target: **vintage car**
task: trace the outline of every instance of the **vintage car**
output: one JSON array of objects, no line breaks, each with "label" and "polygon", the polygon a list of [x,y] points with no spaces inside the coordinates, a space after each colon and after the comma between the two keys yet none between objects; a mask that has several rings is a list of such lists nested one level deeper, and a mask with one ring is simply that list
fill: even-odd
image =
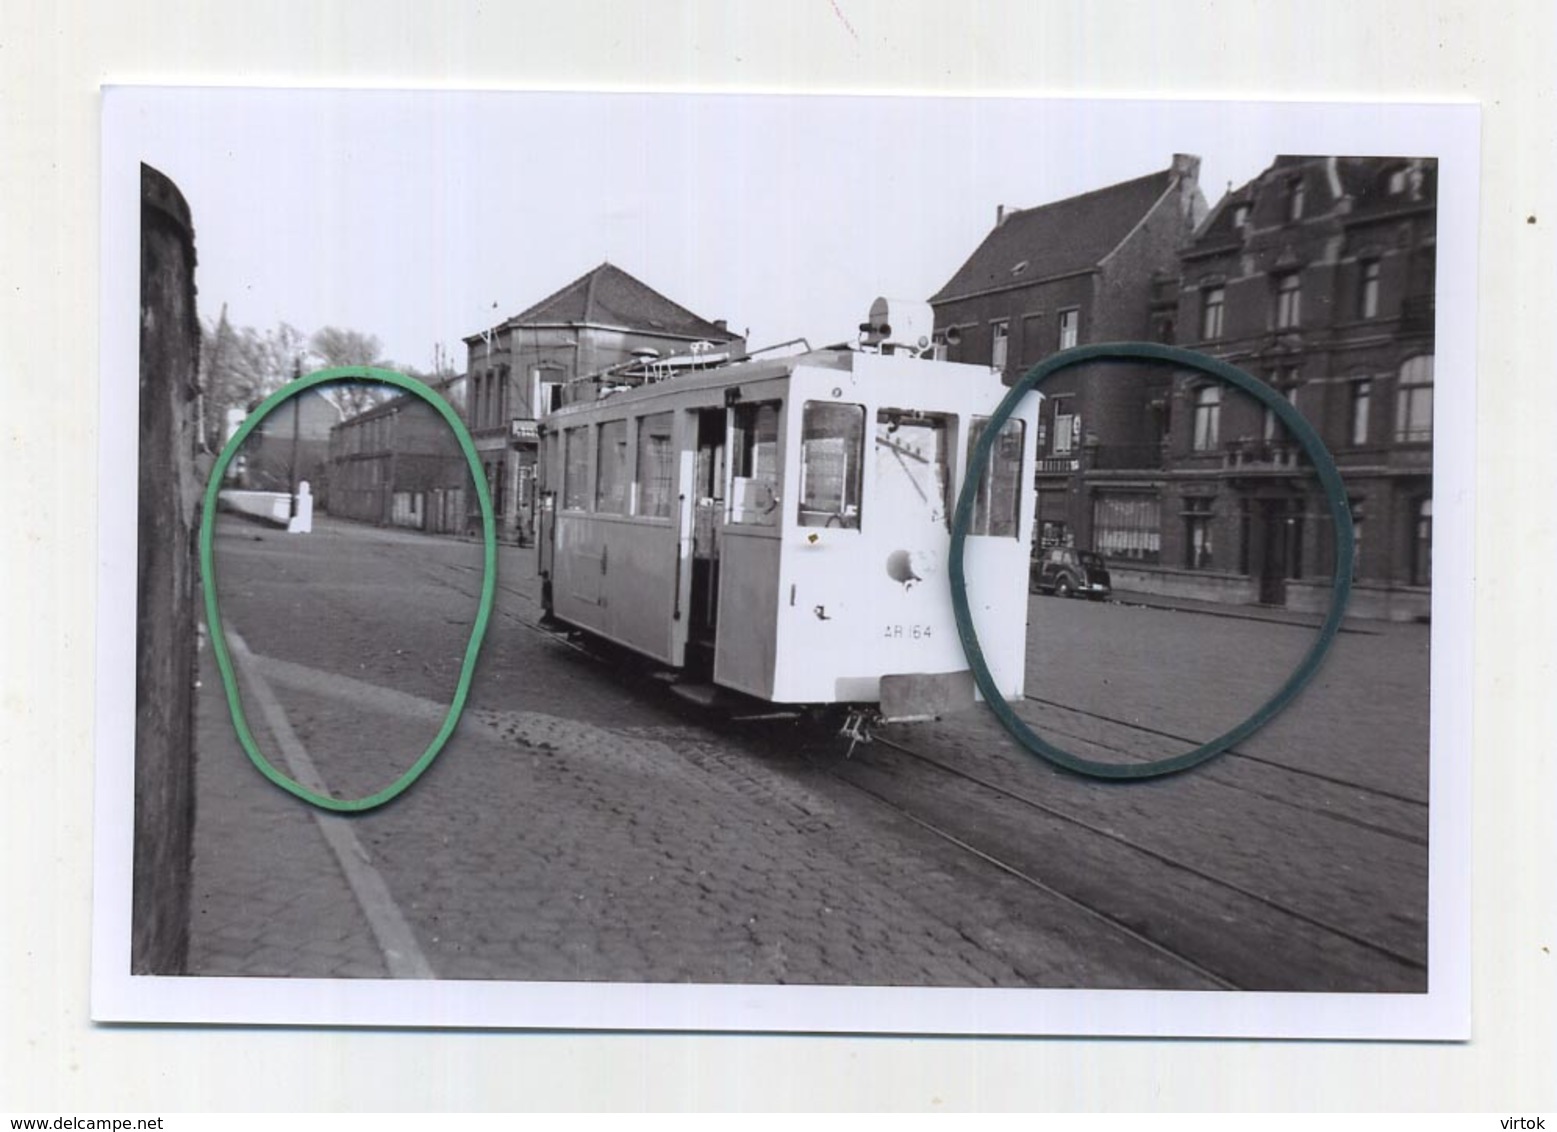
[{"label": "vintage car", "polygon": [[1104,600],[1111,595],[1111,578],[1103,559],[1098,554],[1069,547],[1053,547],[1037,555],[1032,562],[1029,591],[1051,593],[1062,597],[1085,596],[1094,600]]}]

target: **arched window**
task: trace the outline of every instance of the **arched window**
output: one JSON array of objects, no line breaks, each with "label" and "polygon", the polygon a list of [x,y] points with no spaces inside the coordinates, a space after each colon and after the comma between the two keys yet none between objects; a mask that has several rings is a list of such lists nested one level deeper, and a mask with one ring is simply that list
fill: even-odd
[{"label": "arched window", "polygon": [[1397,384],[1396,415],[1396,440],[1405,443],[1426,443],[1432,438],[1432,420],[1434,355],[1420,355],[1407,360],[1401,367]]}]

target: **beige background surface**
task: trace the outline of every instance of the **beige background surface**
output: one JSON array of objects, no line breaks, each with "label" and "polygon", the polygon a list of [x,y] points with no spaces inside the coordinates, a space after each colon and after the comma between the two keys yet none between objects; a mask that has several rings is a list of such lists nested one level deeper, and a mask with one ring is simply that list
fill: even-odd
[{"label": "beige background surface", "polygon": [[[1557,1108],[1557,1053],[1551,685],[1557,608],[1545,575],[1554,555],[1551,360],[1557,196],[1552,79],[1557,23],[1548,4],[1397,3],[945,4],[810,0],[780,5],[386,3],[107,4],[10,0],[0,12],[0,282],[0,340],[8,400],[0,459],[6,491],[0,739],[5,856],[0,1109],[11,1112],[218,1109],[653,1107],[1481,1109],[1512,1113]],[[106,82],[660,89],[1433,100],[1474,98],[1483,104],[1478,419],[1448,424],[1477,431],[1478,451],[1476,658],[1475,1040],[1463,1045],[885,1039],[98,1028],[88,1022],[98,293],[99,85]]]}]

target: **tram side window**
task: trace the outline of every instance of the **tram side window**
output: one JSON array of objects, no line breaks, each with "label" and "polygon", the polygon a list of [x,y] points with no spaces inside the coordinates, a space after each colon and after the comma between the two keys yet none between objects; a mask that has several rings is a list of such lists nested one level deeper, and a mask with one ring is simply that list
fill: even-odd
[{"label": "tram side window", "polygon": [[585,510],[588,504],[588,428],[573,428],[564,433],[565,452],[563,508],[569,510]]},{"label": "tram side window", "polygon": [[603,422],[598,429],[596,492],[595,504],[598,512],[608,514],[625,514],[629,479],[627,444],[627,420]]},{"label": "tram side window", "polygon": [[668,518],[672,515],[675,478],[675,455],[672,445],[672,413],[661,413],[640,418],[638,422],[637,467],[637,514],[645,517]]},{"label": "tram side window", "polygon": [[732,462],[732,490],[731,521],[738,524],[772,526],[777,524],[779,495],[778,438],[779,401],[736,405],[734,412],[734,446]]},{"label": "tram side window", "polygon": [[801,450],[801,497],[798,513],[799,526],[859,529],[861,470],[864,452],[865,410],[861,405],[806,401],[803,412]]},{"label": "tram side window", "polygon": [[949,525],[950,495],[950,438],[955,416],[889,408],[878,410],[875,434],[876,468],[872,518],[893,525],[901,522]]},{"label": "tram side window", "polygon": [[[992,447],[977,488],[970,534],[1012,537],[1018,536],[1020,513],[1021,465],[1025,434],[1025,422],[1011,418],[1002,427]],[[968,458],[971,466],[973,453],[989,423],[988,418],[974,417],[970,432]]]}]

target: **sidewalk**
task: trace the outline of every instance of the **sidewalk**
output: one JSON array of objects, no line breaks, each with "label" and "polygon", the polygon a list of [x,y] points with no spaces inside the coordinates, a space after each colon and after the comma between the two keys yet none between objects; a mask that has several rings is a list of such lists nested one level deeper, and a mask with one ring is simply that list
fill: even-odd
[{"label": "sidewalk", "polygon": [[[1227,618],[1297,626],[1318,629],[1325,620],[1325,614],[1296,611],[1276,606],[1232,604],[1115,589],[1110,600],[1118,604],[1178,612],[1195,613]],[[1342,622],[1339,632],[1381,636],[1389,623],[1347,615]]]},{"label": "sidewalk", "polygon": [[[388,966],[367,918],[320,829],[314,809],[265,780],[242,749],[234,729],[212,649],[207,643],[200,651],[200,685],[196,705],[196,809],[188,975],[211,976],[388,977]],[[276,739],[246,694],[245,707],[261,750],[277,765],[283,765]]]}]

